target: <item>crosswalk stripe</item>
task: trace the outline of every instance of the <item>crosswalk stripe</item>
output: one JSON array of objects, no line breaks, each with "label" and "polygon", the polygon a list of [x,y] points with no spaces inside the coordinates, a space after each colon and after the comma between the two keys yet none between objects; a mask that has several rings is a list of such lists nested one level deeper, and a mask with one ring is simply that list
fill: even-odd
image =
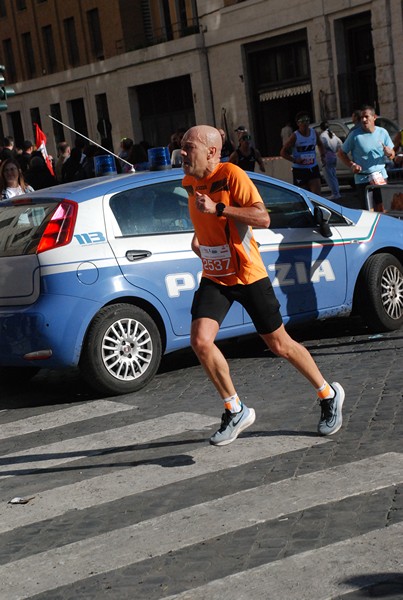
[{"label": "crosswalk stripe", "polygon": [[[174,551],[261,523],[278,518],[290,513],[304,510],[331,502],[337,502],[352,496],[370,492],[403,482],[403,454],[388,453],[381,455],[247,490],[183,509],[130,526],[57,548],[0,566],[0,579],[5,597],[12,592],[15,598],[29,598],[34,588],[36,594],[80,581],[90,576],[115,570],[155,556],[160,556],[170,551]],[[401,544],[403,523],[394,528]],[[316,580],[323,575],[314,563]],[[391,526],[386,537],[389,543],[393,527]],[[247,594],[238,598],[257,598]],[[383,539],[384,532],[379,532],[378,537]],[[353,540],[354,548],[361,544]],[[228,518],[236,513],[237,519]],[[294,573],[288,569],[288,577]],[[290,597],[282,593],[278,597]],[[199,599],[209,597],[200,595]]]},{"label": "crosswalk stripe", "polygon": [[[168,468],[156,463],[136,465],[135,467],[120,469],[116,472],[94,477],[87,480],[38,493],[30,504],[25,506],[22,512],[9,505],[0,505],[0,533],[22,526],[59,516],[70,510],[80,510],[120,499],[126,496],[140,493],[187,479],[269,458],[281,454],[330,442],[327,438],[312,438],[304,436],[277,436],[275,437],[249,437],[239,438],[236,444],[218,449],[206,444],[202,448],[181,455],[181,465]],[[13,513],[11,517],[10,509]]]},{"label": "crosswalk stripe", "polygon": [[48,430],[53,428],[91,419],[102,416],[106,416],[115,413],[136,409],[137,407],[121,403],[102,400],[79,405],[77,405],[47,413],[30,417],[7,423],[2,424],[0,432],[0,439],[6,439],[14,436],[18,436],[36,432]]},{"label": "crosswalk stripe", "polygon": [[127,444],[146,443],[163,437],[175,435],[187,431],[200,431],[217,423],[217,419],[204,415],[196,415],[192,413],[184,412],[167,415],[118,428],[69,439],[50,444],[32,448],[9,455],[0,456],[0,477],[16,475],[41,468],[50,468],[68,462],[106,451]]},{"label": "crosswalk stripe", "polygon": [[284,598],[288,600],[329,600],[361,589],[373,581],[376,574],[385,580],[388,574],[393,575],[400,574],[402,570],[403,521],[387,528],[375,530],[359,536],[318,549],[308,551],[277,561],[231,575],[185,592],[164,598],[164,600],[203,600],[210,599],[231,600],[266,600]]}]

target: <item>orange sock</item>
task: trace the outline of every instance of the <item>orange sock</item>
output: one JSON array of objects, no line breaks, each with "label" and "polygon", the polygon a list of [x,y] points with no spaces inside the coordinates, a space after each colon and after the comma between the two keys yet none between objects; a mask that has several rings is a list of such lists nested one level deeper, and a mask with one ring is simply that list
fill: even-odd
[{"label": "orange sock", "polygon": [[332,398],[336,395],[332,387],[325,381],[324,381],[323,385],[319,388],[317,390],[318,396],[321,400],[325,399]]},{"label": "orange sock", "polygon": [[242,408],[242,404],[237,394],[235,394],[232,396],[224,399],[224,408],[228,410],[233,413],[235,413],[240,412]]}]

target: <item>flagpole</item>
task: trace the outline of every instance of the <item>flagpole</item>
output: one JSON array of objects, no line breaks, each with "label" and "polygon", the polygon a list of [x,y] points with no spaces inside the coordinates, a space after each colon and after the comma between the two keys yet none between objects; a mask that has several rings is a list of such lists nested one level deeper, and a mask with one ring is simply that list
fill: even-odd
[{"label": "flagpole", "polygon": [[134,168],[133,164],[129,162],[115,154],[113,152],[87,137],[81,133],[80,133],[71,127],[65,124],[51,115],[48,115],[48,117],[80,136],[84,138],[93,144],[104,150],[119,160],[125,163],[131,167],[134,172]]}]

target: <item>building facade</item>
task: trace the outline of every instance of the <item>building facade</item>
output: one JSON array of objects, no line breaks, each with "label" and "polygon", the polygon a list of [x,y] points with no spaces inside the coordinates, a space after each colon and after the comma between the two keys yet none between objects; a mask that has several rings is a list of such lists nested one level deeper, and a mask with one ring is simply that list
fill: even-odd
[{"label": "building facade", "polygon": [[231,138],[237,125],[243,124],[252,132],[256,145],[265,156],[277,156],[281,145],[280,130],[300,110],[307,110],[314,121],[348,115],[363,103],[373,104],[378,112],[403,124],[402,77],[401,45],[392,43],[402,38],[403,20],[402,0],[204,0],[23,0],[0,0],[0,63],[6,65],[6,84],[13,86],[17,94],[8,100],[8,110],[0,114],[0,135],[14,135],[17,145],[33,135],[32,123],[37,122],[48,136],[48,150],[53,154],[59,140],[73,142],[76,131],[117,153],[121,137],[147,141],[152,146],[167,145],[172,131],[198,123],[206,123],[225,128]]}]

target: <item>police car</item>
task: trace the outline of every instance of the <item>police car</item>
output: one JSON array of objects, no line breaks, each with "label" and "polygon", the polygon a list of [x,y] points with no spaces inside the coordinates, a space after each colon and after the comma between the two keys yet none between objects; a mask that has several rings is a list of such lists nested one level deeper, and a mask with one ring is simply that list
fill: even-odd
[{"label": "police car", "polygon": [[[145,386],[157,372],[162,356],[189,345],[191,302],[201,274],[201,260],[191,251],[192,225],[189,219],[186,194],[181,184],[182,172],[176,168],[163,171],[145,172],[86,180],[50,188],[0,203],[0,369],[2,378],[13,376],[15,382],[33,376],[39,368],[57,369],[78,366],[84,378],[103,394],[115,395],[133,392]],[[271,228],[254,230],[263,259],[279,300],[285,324],[350,314],[353,310],[361,314],[373,331],[392,330],[403,325],[403,222],[380,213],[345,208],[284,182],[256,173],[250,173],[271,215]],[[235,303],[224,321],[218,338],[237,337],[254,331],[250,318],[240,305]]]}]

